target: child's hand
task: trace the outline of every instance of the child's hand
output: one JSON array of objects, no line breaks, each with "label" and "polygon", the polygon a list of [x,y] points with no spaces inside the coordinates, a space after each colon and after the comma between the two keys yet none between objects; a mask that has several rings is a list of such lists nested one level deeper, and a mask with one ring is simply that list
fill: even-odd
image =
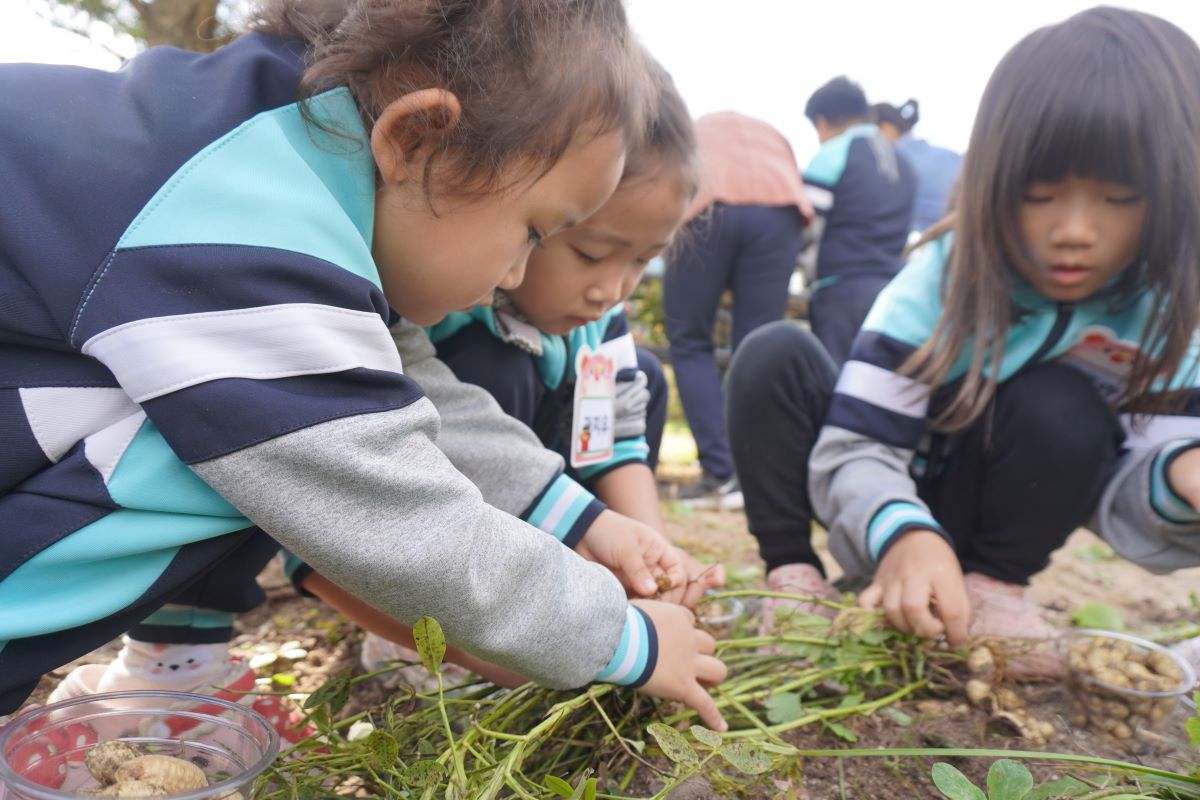
[{"label": "child's hand", "polygon": [[653,619],[658,639],[658,662],[650,678],[639,690],[649,695],[677,700],[697,711],[703,724],[710,729],[723,732],[728,728],[714,701],[705,688],[722,683],[727,673],[726,665],[712,655],[715,650],[715,640],[706,632],[696,628],[694,615],[682,606],[655,601],[637,600],[633,603]]},{"label": "child's hand", "polygon": [[970,609],[960,564],[953,550],[942,537],[932,531],[919,530],[905,533],[886,553],[870,586],[859,596],[859,605],[872,610],[882,605],[888,620],[900,630],[926,638],[932,638],[944,633],[950,645],[956,647],[966,640]]},{"label": "child's hand", "polygon": [[726,579],[726,572],[723,564],[702,564],[681,548],[674,548],[680,556],[686,575],[686,584],[661,595],[659,599],[680,604],[692,610],[707,590],[724,586]]},{"label": "child's hand", "polygon": [[611,570],[627,589],[637,595],[650,597],[660,590],[655,577],[665,574],[672,588],[685,586],[687,576],[678,550],[673,548],[654,528],[606,509],[594,521],[575,548],[578,554]]}]

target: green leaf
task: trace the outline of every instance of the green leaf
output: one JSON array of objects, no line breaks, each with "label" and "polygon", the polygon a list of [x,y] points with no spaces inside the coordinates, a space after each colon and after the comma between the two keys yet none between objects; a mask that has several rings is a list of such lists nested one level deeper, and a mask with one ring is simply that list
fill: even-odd
[{"label": "green leaf", "polygon": [[826,721],[825,725],[830,731],[840,738],[848,742],[854,743],[858,741],[857,735],[852,731],[844,726],[837,723]]},{"label": "green leaf", "polygon": [[772,695],[763,704],[766,710],[768,721],[774,724],[783,724],[799,718],[803,712],[802,704],[798,693],[790,692]]},{"label": "green leaf", "polygon": [[1072,620],[1077,626],[1107,630],[1121,630],[1125,627],[1123,618],[1119,610],[1110,604],[1097,602],[1084,605],[1072,612]]},{"label": "green leaf", "polygon": [[689,730],[695,739],[700,742],[713,748],[719,748],[722,744],[722,739],[720,734],[699,725],[691,725]]},{"label": "green leaf", "polygon": [[411,787],[427,787],[434,786],[441,782],[446,776],[446,767],[436,761],[430,760],[422,760],[412,764],[401,773],[401,779]]},{"label": "green leaf", "polygon": [[1185,729],[1188,735],[1191,746],[1194,748],[1200,747],[1200,716],[1196,716],[1187,720],[1185,724]]},{"label": "green leaf", "polygon": [[350,696],[352,670],[348,668],[341,671],[334,677],[328,680],[307,698],[304,704],[306,710],[326,705],[331,715],[336,715],[344,706]]},{"label": "green leaf", "polygon": [[678,731],[673,728],[662,723],[655,722],[647,726],[647,730],[655,739],[666,756],[673,762],[677,764],[695,765],[699,763],[699,758],[685,737]]},{"label": "green leaf", "polygon": [[1104,544],[1093,544],[1076,551],[1076,557],[1084,561],[1104,561],[1113,560],[1115,557],[1113,550],[1108,546]]},{"label": "green leaf", "polygon": [[436,674],[445,654],[446,644],[443,632],[439,623],[430,616],[422,616],[413,627],[414,640],[424,666],[432,674]]},{"label": "green leaf", "polygon": [[399,744],[393,735],[386,731],[375,729],[363,741],[364,747],[370,755],[372,764],[379,770],[386,770],[396,763],[399,755]]},{"label": "green leaf", "polygon": [[931,775],[933,782],[942,794],[950,800],[987,800],[986,795],[966,778],[958,769],[945,762],[939,762],[932,767]]},{"label": "green leaf", "polygon": [[574,794],[574,790],[568,782],[552,775],[546,775],[544,778],[544,783],[547,789],[560,797],[569,798]]},{"label": "green leaf", "polygon": [[737,741],[728,743],[718,752],[721,757],[737,770],[745,774],[752,775],[762,774],[771,768],[771,762],[768,756],[763,752],[753,748],[745,742]]},{"label": "green leaf", "polygon": [[1068,776],[1063,778],[1034,787],[1022,800],[1056,800],[1063,797],[1075,797],[1091,792],[1093,787],[1073,777]]},{"label": "green leaf", "polygon": [[588,778],[581,781],[570,796],[569,800],[595,800],[596,792],[596,778]]},{"label": "green leaf", "polygon": [[851,708],[859,705],[862,703],[864,695],[861,693],[852,693],[844,696],[839,703],[837,708],[842,709]]},{"label": "green leaf", "polygon": [[1010,759],[1001,759],[992,764],[987,775],[988,795],[989,800],[1021,800],[1033,786],[1033,777],[1025,765]]},{"label": "green leaf", "polygon": [[881,715],[888,717],[898,725],[902,727],[907,727],[913,724],[913,718],[900,710],[892,707],[886,707],[880,710]]}]

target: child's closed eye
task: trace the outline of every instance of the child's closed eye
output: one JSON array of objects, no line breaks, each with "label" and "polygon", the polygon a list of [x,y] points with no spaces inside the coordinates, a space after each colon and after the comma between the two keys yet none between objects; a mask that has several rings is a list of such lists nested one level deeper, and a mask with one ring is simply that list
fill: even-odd
[{"label": "child's closed eye", "polygon": [[527,231],[527,241],[535,247],[539,247],[543,246],[545,238],[543,234],[533,227],[529,227]]},{"label": "child's closed eye", "polygon": [[590,255],[577,247],[572,247],[572,249],[579,258],[584,262],[588,264],[594,264],[598,263],[603,259]]}]

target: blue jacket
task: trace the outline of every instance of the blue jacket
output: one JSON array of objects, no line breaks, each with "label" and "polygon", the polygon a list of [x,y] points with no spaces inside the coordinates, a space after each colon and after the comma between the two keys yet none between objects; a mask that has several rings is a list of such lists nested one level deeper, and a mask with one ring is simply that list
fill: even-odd
[{"label": "blue jacket", "polygon": [[615,406],[615,445],[612,457],[606,461],[578,468],[576,472],[583,481],[590,482],[624,464],[647,461],[649,449],[644,436],[646,404],[641,396],[645,381],[638,369],[636,349],[622,305],[611,309],[599,320],[574,329],[564,337],[545,333],[502,313],[490,307],[475,307],[469,312],[455,312],[429,330],[431,340],[436,344],[448,339],[467,325],[483,324],[494,336],[530,353],[543,386],[552,391],[565,384],[574,385],[575,356],[585,344],[594,352],[603,352],[613,358],[617,369],[617,394]]}]

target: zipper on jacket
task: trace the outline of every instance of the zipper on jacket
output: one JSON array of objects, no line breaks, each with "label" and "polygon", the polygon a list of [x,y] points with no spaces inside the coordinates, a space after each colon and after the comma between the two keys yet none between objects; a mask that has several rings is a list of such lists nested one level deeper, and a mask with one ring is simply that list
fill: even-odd
[{"label": "zipper on jacket", "polygon": [[1058,344],[1068,326],[1073,313],[1074,303],[1058,303],[1057,308],[1057,315],[1051,330],[1042,344],[1034,354],[1013,376],[1037,365],[1044,356]]}]

